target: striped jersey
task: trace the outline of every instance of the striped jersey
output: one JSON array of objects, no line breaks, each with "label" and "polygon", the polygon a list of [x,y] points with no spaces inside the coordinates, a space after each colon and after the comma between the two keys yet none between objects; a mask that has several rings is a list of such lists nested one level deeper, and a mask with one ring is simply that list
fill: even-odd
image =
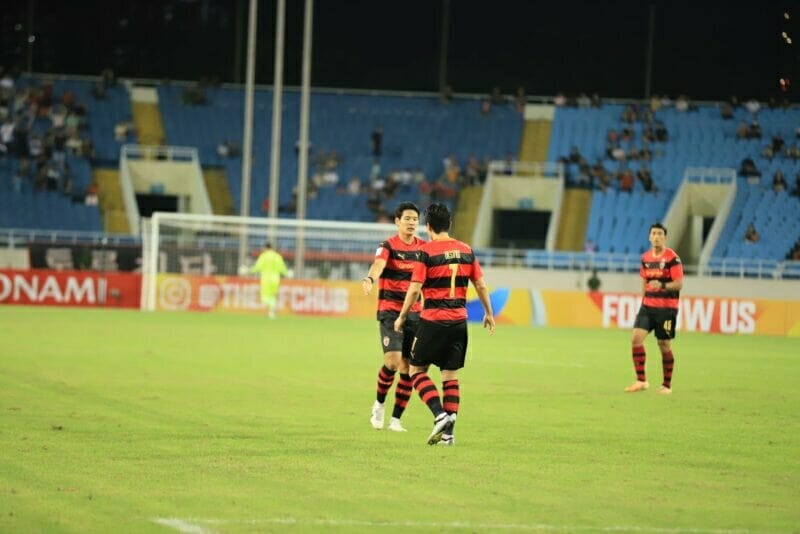
[{"label": "striped jersey", "polygon": [[[640,277],[647,283],[651,280],[658,280],[665,283],[683,279],[683,270],[681,260],[674,250],[666,247],[660,256],[655,256],[652,249],[645,252],[641,257]],[[654,290],[646,287],[642,305],[659,308],[672,308],[677,309],[679,305],[679,290],[660,289]]]},{"label": "striped jersey", "polygon": [[[411,244],[404,243],[400,237],[396,235],[381,243],[376,251],[376,256],[386,261],[385,267],[378,280],[379,289],[377,315],[378,320],[395,317],[401,310],[411,279],[414,268],[418,264],[422,254],[420,250],[425,241],[415,236]],[[411,306],[410,312],[421,312],[422,305],[418,302]]]},{"label": "striped jersey", "polygon": [[466,299],[469,281],[477,282],[483,275],[482,270],[471,248],[463,242],[450,238],[443,240],[431,241],[422,246],[421,262],[416,265],[411,281],[422,283],[422,293],[424,300],[424,308],[421,314],[423,320],[439,322],[455,322],[467,320]]}]

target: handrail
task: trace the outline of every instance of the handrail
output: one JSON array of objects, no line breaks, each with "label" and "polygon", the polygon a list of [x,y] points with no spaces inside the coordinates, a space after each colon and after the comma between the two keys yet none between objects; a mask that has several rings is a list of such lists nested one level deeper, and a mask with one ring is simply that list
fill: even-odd
[{"label": "handrail", "polygon": [[[489,248],[475,250],[475,254],[484,267],[507,267],[554,270],[590,271],[634,273],[638,272],[641,260],[638,254],[548,251],[540,249],[506,249]],[[23,247],[31,243],[61,245],[80,244],[106,247],[111,246],[142,247],[140,236],[133,236],[92,232],[7,228],[0,230],[0,247],[5,248]],[[800,261],[717,257],[710,259],[706,265],[684,265],[685,272],[702,276],[733,278],[758,278],[767,279],[800,278]],[[221,236],[208,236],[202,238],[205,247],[238,247],[238,238],[227,239]],[[374,240],[368,240],[363,243],[363,250],[359,249],[358,243],[349,243],[346,254],[365,252],[368,256],[374,252]],[[331,251],[327,240],[312,237],[307,245],[310,250]],[[283,244],[290,249],[293,241],[288,237]],[[354,227],[362,227],[369,223],[352,223]],[[338,223],[331,223],[330,228],[336,227]],[[388,232],[390,225],[385,225]]]}]

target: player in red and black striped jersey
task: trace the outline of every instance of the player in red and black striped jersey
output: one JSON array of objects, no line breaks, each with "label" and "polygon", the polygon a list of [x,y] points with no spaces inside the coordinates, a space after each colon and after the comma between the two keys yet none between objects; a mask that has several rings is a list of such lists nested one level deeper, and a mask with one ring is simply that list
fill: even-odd
[{"label": "player in red and black striped jersey", "polygon": [[409,371],[410,350],[419,321],[420,303],[416,301],[411,309],[411,314],[402,332],[395,332],[394,323],[400,312],[410,283],[412,273],[421,255],[420,250],[425,241],[415,236],[419,222],[419,208],[411,202],[401,202],[395,210],[395,222],[399,233],[380,244],[376,252],[375,259],[367,275],[361,282],[365,295],[370,293],[377,279],[379,288],[377,312],[384,362],[378,373],[376,399],[372,407],[371,423],[374,428],[382,429],[384,425],[385,399],[399,370],[399,378],[395,391],[395,403],[388,429],[395,431],[405,431],[400,420],[412,393],[412,384]]},{"label": "player in red and black striped jersey", "polygon": [[637,392],[646,390],[649,386],[645,372],[646,353],[643,344],[649,332],[654,331],[662,357],[663,382],[659,394],[672,394],[671,382],[674,365],[674,356],[671,349],[671,341],[675,336],[676,323],[679,306],[679,293],[683,286],[683,270],[681,261],[675,251],[665,246],[667,230],[662,224],[651,224],[649,238],[652,248],[643,254],[641,260],[640,275],[642,279],[643,300],[635,321],[632,336],[632,356],[637,379],[632,385],[625,388],[625,392]]},{"label": "player in red and black striped jersey", "polygon": [[[426,208],[426,225],[431,241],[421,247],[422,257],[414,270],[402,309],[395,323],[395,330],[400,332],[421,291],[424,298],[424,308],[411,352],[410,372],[413,385],[434,416],[434,426],[427,444],[454,444],[453,432],[460,401],[458,370],[464,366],[468,338],[466,300],[468,284],[472,280],[485,313],[482,325],[494,333],[495,323],[487,286],[480,266],[472,250],[468,245],[449,236],[452,215],[444,204],[435,203]],[[430,364],[438,366],[442,375],[443,399],[439,395],[436,386],[427,373]]]}]

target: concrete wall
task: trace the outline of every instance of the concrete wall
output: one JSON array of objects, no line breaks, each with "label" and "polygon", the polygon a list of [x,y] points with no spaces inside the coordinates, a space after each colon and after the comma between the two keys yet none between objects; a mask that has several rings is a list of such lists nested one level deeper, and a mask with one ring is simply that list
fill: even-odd
[{"label": "concrete wall", "polygon": [[510,177],[499,177],[494,180],[493,195],[493,208],[508,209],[518,209],[518,201],[525,198],[532,198],[534,209],[542,211],[550,211],[554,210],[558,189],[558,181],[553,179],[509,176]]},{"label": "concrete wall", "polygon": [[195,164],[191,162],[172,162],[141,160],[129,160],[128,164],[134,191],[138,193],[149,193],[152,185],[163,184],[165,194],[186,198],[190,198],[188,213],[194,213],[205,214],[209,213],[205,208],[204,198],[206,194],[202,180],[197,180]]}]

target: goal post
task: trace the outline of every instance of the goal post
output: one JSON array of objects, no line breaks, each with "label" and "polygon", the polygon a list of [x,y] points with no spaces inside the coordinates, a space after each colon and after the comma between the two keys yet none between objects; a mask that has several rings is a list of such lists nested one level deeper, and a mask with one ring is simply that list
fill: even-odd
[{"label": "goal post", "polygon": [[[398,232],[394,224],[323,221],[157,212],[151,218],[142,220],[142,285],[141,306],[142,310],[173,309],[189,309],[185,297],[195,280],[214,278],[234,282],[251,276],[246,273],[267,241],[284,257],[288,267],[298,279],[317,280],[358,281],[364,276],[374,258],[378,244]],[[205,290],[198,298],[208,300],[214,297],[214,288]]]}]

